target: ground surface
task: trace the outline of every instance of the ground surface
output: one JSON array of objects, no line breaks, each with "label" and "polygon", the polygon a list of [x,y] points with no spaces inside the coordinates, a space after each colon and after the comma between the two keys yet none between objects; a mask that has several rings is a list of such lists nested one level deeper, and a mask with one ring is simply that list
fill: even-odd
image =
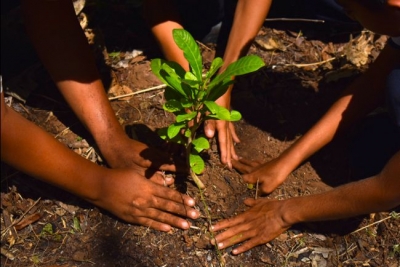
[{"label": "ground surface", "polygon": [[[67,193],[26,176],[2,163],[1,224],[1,262],[3,266],[220,266],[216,251],[209,245],[206,219],[202,218],[192,222],[195,227],[187,231],[175,230],[167,234],[125,223]],[[367,33],[352,43],[353,53],[348,50],[349,33],[344,33],[346,41],[332,43],[299,33],[312,27],[306,23],[290,30],[282,31],[280,25],[265,24],[249,52],[261,56],[268,66],[259,72],[239,78],[233,94],[233,108],[243,113],[243,120],[235,124],[241,142],[235,147],[241,156],[266,161],[276,157],[306,131],[319,118],[347,84],[368,66],[359,62],[365,58],[369,64],[378,54],[386,38]],[[238,256],[231,256],[230,249],[219,251],[228,266],[399,266],[400,222],[387,212],[383,212],[349,220],[299,225],[284,233],[274,240]],[[160,84],[150,71],[149,63],[152,55],[157,54],[157,48],[147,31],[129,17],[129,9],[115,4],[101,8],[102,19],[98,19],[93,7],[86,10],[95,25],[89,25],[96,37],[94,49],[111,98],[136,91],[133,96],[111,100],[112,105],[122,125],[126,127],[128,134],[141,138],[149,136],[145,124],[152,129],[166,126],[174,119],[162,110],[163,96],[161,88],[140,93],[140,91]],[[27,84],[35,84],[36,89],[25,104],[12,97],[8,99],[15,110],[45,129],[57,139],[89,160],[102,164],[95,145],[59,95],[41,66],[25,66],[26,74],[18,73],[14,77],[29,77]],[[294,171],[285,182],[268,197],[278,199],[318,193],[347,182],[354,176],[348,164],[348,138],[344,138],[328,146]],[[206,171],[201,177],[206,185],[205,197],[214,221],[232,216],[246,209],[242,202],[247,197],[255,197],[255,190],[248,189],[237,172],[228,170],[220,164],[215,140],[211,140],[213,145],[208,153]],[[199,200],[198,191],[192,182],[183,178],[177,180],[176,187]],[[215,50],[213,44],[201,44],[205,66],[212,60]],[[126,58],[133,49],[144,50],[144,53],[131,59]],[[198,208],[203,211],[204,207],[198,200]]]}]

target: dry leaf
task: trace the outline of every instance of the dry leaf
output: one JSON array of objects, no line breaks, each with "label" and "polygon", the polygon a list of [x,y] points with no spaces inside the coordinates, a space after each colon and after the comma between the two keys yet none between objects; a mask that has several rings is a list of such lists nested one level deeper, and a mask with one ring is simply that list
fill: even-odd
[{"label": "dry leaf", "polygon": [[368,63],[368,56],[370,55],[371,51],[374,47],[372,44],[373,36],[373,34],[368,34],[364,32],[356,39],[351,39],[349,43],[345,46],[344,51],[345,54],[347,59],[348,60],[353,64],[359,67]]},{"label": "dry leaf", "polygon": [[[117,85],[112,86],[108,92],[108,93],[113,95],[114,96],[119,96],[132,93],[133,92],[129,87],[124,85],[120,85],[116,84]],[[126,96],[128,97],[119,98],[119,100],[128,100],[133,96]]]},{"label": "dry leaf", "polygon": [[20,230],[33,223],[37,221],[41,218],[41,215],[39,213],[35,213],[28,216],[27,216],[18,223],[15,225],[15,229],[18,230]]},{"label": "dry leaf", "polygon": [[256,37],[255,41],[262,49],[269,51],[278,50],[282,51],[286,51],[286,46],[281,43],[280,41],[275,38],[271,36],[264,36],[260,37]]}]

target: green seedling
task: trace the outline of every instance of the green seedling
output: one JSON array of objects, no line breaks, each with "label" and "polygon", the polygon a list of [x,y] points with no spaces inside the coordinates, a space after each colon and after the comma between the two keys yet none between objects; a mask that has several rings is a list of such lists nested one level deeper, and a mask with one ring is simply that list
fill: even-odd
[{"label": "green seedling", "polygon": [[237,111],[233,110],[231,111],[224,107],[218,105],[215,101],[227,91],[229,86],[234,83],[233,77],[253,72],[264,66],[264,62],[260,57],[253,55],[246,56],[231,64],[222,72],[217,73],[223,65],[223,60],[219,57],[214,59],[208,71],[203,71],[203,63],[199,47],[193,37],[185,29],[175,29],[173,32],[173,38],[178,47],[183,51],[184,55],[190,66],[190,71],[185,71],[178,63],[159,59],[152,59],[151,64],[152,72],[166,85],[165,94],[166,102],[162,108],[167,111],[175,114],[176,122],[158,131],[162,139],[184,145],[186,149],[187,161],[190,168],[190,175],[200,189],[205,187],[197,175],[201,174],[204,170],[205,164],[201,156],[202,151],[209,149],[209,142],[205,136],[197,134],[198,127],[206,120],[213,120],[236,121],[241,120],[241,114]]}]

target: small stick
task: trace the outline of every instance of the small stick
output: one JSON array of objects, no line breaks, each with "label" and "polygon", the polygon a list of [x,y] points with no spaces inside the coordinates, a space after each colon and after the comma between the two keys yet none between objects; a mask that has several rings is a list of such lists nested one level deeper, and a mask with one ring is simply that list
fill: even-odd
[{"label": "small stick", "polygon": [[198,44],[209,51],[211,51],[213,50],[209,48],[209,47],[202,43],[198,41],[196,41]]},{"label": "small stick", "polygon": [[161,85],[160,85],[145,89],[130,93],[121,95],[120,96],[110,97],[108,98],[110,101],[113,100],[126,97],[131,96],[138,94],[147,92],[155,90],[163,89],[167,87],[167,85],[163,84]]},{"label": "small stick", "polygon": [[332,61],[336,59],[336,57],[335,57],[322,61],[313,63],[299,64],[277,64],[273,66],[289,66],[302,67],[306,67],[315,65],[319,65]]},{"label": "small stick", "polygon": [[259,182],[259,178],[257,178],[256,189],[255,199],[259,198],[258,197],[258,192]]},{"label": "small stick", "polygon": [[350,233],[352,234],[356,233],[369,227],[377,224],[387,220],[393,217],[391,216],[387,216],[389,217],[386,217],[380,220],[365,226],[358,229]]},{"label": "small stick", "polygon": [[64,132],[70,129],[70,127],[68,127],[66,128],[56,135],[54,138],[56,138],[63,134]]},{"label": "small stick", "polygon": [[296,18],[268,18],[264,20],[267,21],[277,21],[294,22],[306,22],[321,23],[325,23],[325,21],[323,20],[312,19]]},{"label": "small stick", "polygon": [[34,202],[31,207],[28,208],[21,216],[18,220],[16,220],[10,225],[3,230],[1,234],[3,236],[10,228],[19,223],[32,208],[42,199],[40,198]]}]

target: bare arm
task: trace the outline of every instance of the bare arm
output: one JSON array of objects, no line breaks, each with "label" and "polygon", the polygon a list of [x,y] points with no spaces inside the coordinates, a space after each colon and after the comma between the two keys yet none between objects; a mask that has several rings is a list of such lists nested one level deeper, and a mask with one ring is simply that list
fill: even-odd
[{"label": "bare arm", "polygon": [[[232,63],[236,61],[247,53],[251,44],[261,27],[269,11],[272,1],[273,0],[239,0],[235,12],[233,24],[230,33],[226,49],[223,57],[224,63],[220,71],[224,70]],[[218,140],[221,157],[221,162],[225,164],[230,168],[232,167],[232,159],[238,160],[238,157],[233,146],[233,142],[240,142],[232,123],[224,121],[207,121],[205,125],[205,132],[207,137],[212,138],[218,131]],[[219,98],[216,102],[220,105],[229,109],[231,101],[231,93],[233,86],[230,86],[225,94]]]},{"label": "bare arm", "polygon": [[249,48],[265,20],[269,11],[272,1],[273,0],[239,0],[237,4],[232,27],[224,55],[224,65],[223,69],[227,67],[231,63],[236,61],[247,53]]},{"label": "bare arm", "polygon": [[387,45],[376,60],[362,76],[357,79],[346,89],[342,95],[332,106],[327,112],[310,130],[276,159],[272,162],[268,162],[252,170],[248,169],[249,174],[243,176],[244,180],[250,183],[255,183],[259,177],[262,184],[260,188],[263,192],[268,193],[273,190],[286,179],[287,175],[305,160],[331,141],[337,135],[378,106],[384,99],[384,88],[387,76],[394,67],[399,62],[400,56],[400,51],[393,48]]},{"label": "bare arm", "polygon": [[41,60],[66,100],[80,120],[93,136],[108,164],[112,167],[129,167],[134,168],[144,174],[144,168],[152,167],[175,171],[175,166],[170,164],[160,165],[166,162],[160,153],[154,151],[151,159],[140,156],[143,151],[149,149],[146,145],[128,138],[118,121],[109,102],[94,61],[92,53],[75,14],[71,0],[63,0],[47,1],[41,0],[22,0],[22,6],[26,28]]},{"label": "bare arm", "polygon": [[27,120],[5,105],[3,94],[1,94],[1,160],[18,169],[32,176],[61,188],[77,195],[88,201],[109,211],[127,222],[142,224],[158,230],[169,231],[172,226],[185,229],[189,228],[189,223],[178,216],[186,216],[197,219],[199,213],[191,207],[195,204],[193,199],[176,191],[152,182],[131,169],[108,169],[97,165],[81,157],[67,148],[43,130]]},{"label": "bare arm", "polygon": [[233,254],[238,254],[246,251],[258,245],[268,242],[273,239],[296,223],[314,221],[320,221],[338,219],[387,210],[397,207],[400,203],[400,152],[397,152],[386,165],[380,174],[366,179],[344,185],[322,194],[313,195],[293,198],[281,201],[262,199],[257,200],[251,199],[247,199],[246,204],[252,207],[245,212],[231,219],[225,220],[216,224],[213,229],[217,231],[226,229],[215,237],[220,248],[224,248],[248,240],[248,241],[233,250]]}]

